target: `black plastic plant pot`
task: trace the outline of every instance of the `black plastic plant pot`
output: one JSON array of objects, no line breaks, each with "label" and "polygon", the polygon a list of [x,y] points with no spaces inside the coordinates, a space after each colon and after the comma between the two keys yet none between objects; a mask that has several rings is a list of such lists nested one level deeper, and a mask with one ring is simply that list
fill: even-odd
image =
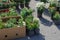
[{"label": "black plastic plant pot", "polygon": [[58,12],[60,7],[56,7],[56,8]]},{"label": "black plastic plant pot", "polygon": [[25,3],[25,7],[30,8],[29,5],[29,3]]},{"label": "black plastic plant pot", "polygon": [[38,18],[41,18],[42,16],[43,11],[37,10],[38,15],[37,13]]},{"label": "black plastic plant pot", "polygon": [[37,27],[34,31],[36,35],[39,35],[40,33],[40,29],[38,28]]},{"label": "black plastic plant pot", "polygon": [[60,20],[53,20],[53,21],[55,24],[56,25],[60,25]]},{"label": "black plastic plant pot", "polygon": [[21,3],[20,6],[22,8],[24,8],[24,4]]},{"label": "black plastic plant pot", "polygon": [[28,30],[27,32],[28,36],[31,36],[29,37],[34,36],[35,32],[34,34],[34,30]]}]

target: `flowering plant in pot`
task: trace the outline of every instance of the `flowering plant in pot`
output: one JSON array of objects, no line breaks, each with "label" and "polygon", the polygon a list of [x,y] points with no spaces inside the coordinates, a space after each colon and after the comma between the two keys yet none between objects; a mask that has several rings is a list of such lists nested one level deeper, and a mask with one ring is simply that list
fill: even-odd
[{"label": "flowering plant in pot", "polygon": [[39,19],[38,18],[34,18],[33,23],[34,21],[34,30],[35,34],[39,34],[40,33],[39,24]]},{"label": "flowering plant in pot", "polygon": [[55,7],[49,7],[49,10],[48,8],[50,15],[51,13],[51,19],[53,19],[53,15],[54,15],[56,11]]},{"label": "flowering plant in pot", "polygon": [[29,8],[29,2],[32,0],[24,0],[25,2],[25,7]]},{"label": "flowering plant in pot", "polygon": [[53,20],[56,25],[60,25],[60,16],[59,12],[56,12],[54,16],[53,15]]},{"label": "flowering plant in pot", "polygon": [[42,13],[43,13],[45,9],[44,4],[43,2],[39,2],[39,4],[38,2],[36,6],[37,8],[38,17],[42,17]]}]

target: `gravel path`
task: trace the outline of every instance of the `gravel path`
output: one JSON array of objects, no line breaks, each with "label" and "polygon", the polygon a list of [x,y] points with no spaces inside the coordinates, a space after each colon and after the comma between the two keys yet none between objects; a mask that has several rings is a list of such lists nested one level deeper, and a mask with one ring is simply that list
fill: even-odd
[{"label": "gravel path", "polygon": [[[22,38],[16,40],[60,40],[60,27],[59,29],[60,26],[55,26],[53,22],[49,16],[48,17],[49,12],[48,15],[46,12],[48,11],[44,12],[43,16],[44,17],[40,19],[40,33],[42,34],[34,36],[30,38],[31,37]],[[33,14],[34,17],[37,17],[36,4],[38,1],[32,0],[31,0],[30,5],[31,8],[35,10],[35,12]],[[46,14],[47,14],[47,15],[46,16]]]}]

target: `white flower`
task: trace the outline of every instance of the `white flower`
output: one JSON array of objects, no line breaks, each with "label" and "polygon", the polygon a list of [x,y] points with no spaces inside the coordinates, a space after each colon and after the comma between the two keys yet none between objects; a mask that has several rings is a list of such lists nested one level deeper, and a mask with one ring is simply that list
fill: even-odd
[{"label": "white flower", "polygon": [[38,2],[36,5],[36,7],[40,7],[45,5],[44,2]]},{"label": "white flower", "polygon": [[23,20],[23,26],[26,26],[26,24]]},{"label": "white flower", "polygon": [[19,27],[21,26],[16,26]]},{"label": "white flower", "polygon": [[32,20],[36,20],[39,21],[39,18],[35,18]]}]

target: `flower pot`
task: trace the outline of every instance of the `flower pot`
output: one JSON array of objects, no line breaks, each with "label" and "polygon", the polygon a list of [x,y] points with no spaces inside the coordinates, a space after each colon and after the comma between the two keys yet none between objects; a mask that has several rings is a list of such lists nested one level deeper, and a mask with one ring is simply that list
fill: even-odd
[{"label": "flower pot", "polygon": [[59,11],[59,7],[56,7],[57,11]]},{"label": "flower pot", "polygon": [[34,30],[28,30],[27,32],[28,36],[31,36],[29,37],[34,36]]},{"label": "flower pot", "polygon": [[24,8],[24,4],[22,2],[20,5],[21,8]]},{"label": "flower pot", "polygon": [[40,34],[40,29],[38,28],[37,27],[34,31],[36,35]]},{"label": "flower pot", "polygon": [[53,21],[56,25],[60,25],[60,19],[58,20],[53,20]]},{"label": "flower pot", "polygon": [[37,15],[39,18],[43,16],[42,15],[43,11],[41,11],[37,10],[38,15],[37,13]]},{"label": "flower pot", "polygon": [[25,7],[30,8],[29,5],[29,3],[25,3]]}]

